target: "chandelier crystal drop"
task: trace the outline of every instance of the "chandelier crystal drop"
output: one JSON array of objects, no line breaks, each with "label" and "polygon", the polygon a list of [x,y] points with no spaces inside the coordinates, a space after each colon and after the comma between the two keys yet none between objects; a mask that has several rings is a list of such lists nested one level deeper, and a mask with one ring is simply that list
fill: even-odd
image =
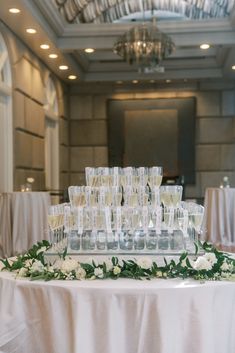
[{"label": "chandelier crystal drop", "polygon": [[136,64],[138,67],[140,72],[164,71],[160,64],[167,57],[174,51],[175,47],[174,43],[169,36],[161,32],[157,27],[155,21],[152,23],[144,23],[140,25],[132,27],[131,29],[124,34],[118,38],[114,45],[113,50],[117,55],[121,56],[124,60],[130,64]]}]

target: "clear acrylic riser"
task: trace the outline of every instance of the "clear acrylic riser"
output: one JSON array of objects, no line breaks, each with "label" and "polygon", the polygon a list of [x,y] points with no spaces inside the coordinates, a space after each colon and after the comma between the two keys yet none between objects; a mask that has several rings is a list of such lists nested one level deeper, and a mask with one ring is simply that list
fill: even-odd
[{"label": "clear acrylic riser", "polygon": [[51,235],[52,247],[47,252],[48,255],[53,255],[64,252],[67,248],[67,254],[72,255],[101,256],[105,255],[111,257],[121,255],[142,256],[159,255],[170,256],[175,255],[180,256],[184,251],[191,255],[195,254],[195,244],[197,240],[194,232],[184,234],[179,230],[174,230],[170,233],[163,229],[159,235],[154,231],[150,231],[146,234],[143,230],[113,232],[109,234],[102,230],[94,232],[95,231],[84,231],[81,235],[76,231],[72,231],[68,234],[66,234],[61,230],[58,232],[53,232]]}]

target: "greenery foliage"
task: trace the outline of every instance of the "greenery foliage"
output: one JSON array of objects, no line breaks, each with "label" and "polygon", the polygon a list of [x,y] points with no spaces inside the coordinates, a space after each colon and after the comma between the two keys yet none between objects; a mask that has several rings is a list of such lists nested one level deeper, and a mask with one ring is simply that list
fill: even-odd
[{"label": "greenery foliage", "polygon": [[219,280],[223,279],[230,280],[235,280],[235,259],[225,252],[218,251],[215,247],[207,243],[199,244],[199,247],[204,251],[203,255],[198,255],[198,246],[196,250],[194,257],[189,256],[187,252],[183,252],[180,257],[176,260],[164,258],[164,264],[159,265],[156,260],[152,260],[152,257],[139,257],[136,259],[124,260],[120,257],[114,256],[104,262],[100,263],[93,259],[86,263],[80,262],[74,257],[68,257],[66,249],[63,254],[59,254],[58,259],[52,263],[48,262],[48,257],[45,252],[52,246],[49,242],[45,240],[36,244],[26,253],[13,258],[5,259],[1,260],[2,266],[1,270],[7,270],[15,273],[17,277],[27,277],[33,280],[37,280],[41,279],[47,281],[54,279],[59,280],[108,279],[128,278],[135,279],[170,278],[193,278],[197,280]]}]

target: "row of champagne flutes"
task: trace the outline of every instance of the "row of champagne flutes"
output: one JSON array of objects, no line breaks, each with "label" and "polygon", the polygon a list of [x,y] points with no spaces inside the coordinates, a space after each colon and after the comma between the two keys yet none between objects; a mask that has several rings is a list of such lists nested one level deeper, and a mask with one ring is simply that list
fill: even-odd
[{"label": "row of champagne flutes", "polygon": [[80,186],[70,186],[68,190],[70,202],[73,207],[83,207],[88,206],[92,207],[97,206],[120,206],[122,205],[134,207],[141,206],[154,205],[156,206],[162,204],[166,207],[177,208],[182,198],[182,186],[173,185],[175,186],[168,186],[154,187],[150,190],[147,186],[139,186],[135,188],[132,186],[127,186],[123,188],[119,186],[112,187],[100,186],[102,187]]},{"label": "row of champagne flutes", "polygon": [[104,186],[108,187],[117,186],[121,186],[124,188],[127,186],[131,186],[135,188],[139,186],[144,186],[148,185],[150,188],[159,187],[162,181],[163,171],[162,167],[155,166],[150,168],[144,167],[135,168],[133,167],[124,167],[126,168],[116,167],[111,168],[105,167],[93,168],[89,167],[85,168],[86,184],[87,186],[96,187]]},{"label": "row of champagne flutes", "polygon": [[134,207],[125,206],[121,207],[73,207],[68,204],[64,204],[50,207],[48,220],[50,225],[51,239],[54,244],[57,244],[57,248],[65,245],[68,236],[70,249],[79,251],[108,250],[153,250],[159,249],[166,250],[179,250],[187,247],[187,242],[191,244],[196,241],[201,228],[204,208],[201,206],[193,203],[181,202],[176,210],[172,214],[172,208],[159,206],[155,207],[150,206]]},{"label": "row of champagne flutes", "polygon": [[63,251],[63,250],[67,245],[67,237],[68,235],[64,232],[65,210],[68,205],[69,207],[69,203],[64,203],[55,205],[49,207],[48,214],[48,221],[51,244],[52,242],[54,249],[54,251],[58,252]]}]

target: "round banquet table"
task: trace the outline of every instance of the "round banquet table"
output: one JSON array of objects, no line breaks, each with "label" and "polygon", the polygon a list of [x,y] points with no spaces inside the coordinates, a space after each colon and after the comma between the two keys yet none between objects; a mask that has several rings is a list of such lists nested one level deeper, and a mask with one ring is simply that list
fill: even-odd
[{"label": "round banquet table", "polygon": [[197,281],[174,279],[170,280],[156,279],[150,281],[122,279],[117,280],[55,281],[48,282],[40,281],[30,281],[26,279],[15,279],[13,274],[4,271],[0,275],[0,353],[190,353],[235,353],[235,282],[209,282],[201,283]]},{"label": "round banquet table", "polygon": [[14,192],[12,193],[0,193],[0,257],[8,257],[23,253],[33,246],[38,241],[45,239],[49,240],[49,236],[47,219],[48,209],[50,205],[50,194],[47,192]]},{"label": "round banquet table", "polygon": [[204,232],[203,239],[210,242],[214,244],[231,245],[235,244],[235,188],[207,188],[205,194],[205,203],[204,201],[205,211],[203,224]]}]

